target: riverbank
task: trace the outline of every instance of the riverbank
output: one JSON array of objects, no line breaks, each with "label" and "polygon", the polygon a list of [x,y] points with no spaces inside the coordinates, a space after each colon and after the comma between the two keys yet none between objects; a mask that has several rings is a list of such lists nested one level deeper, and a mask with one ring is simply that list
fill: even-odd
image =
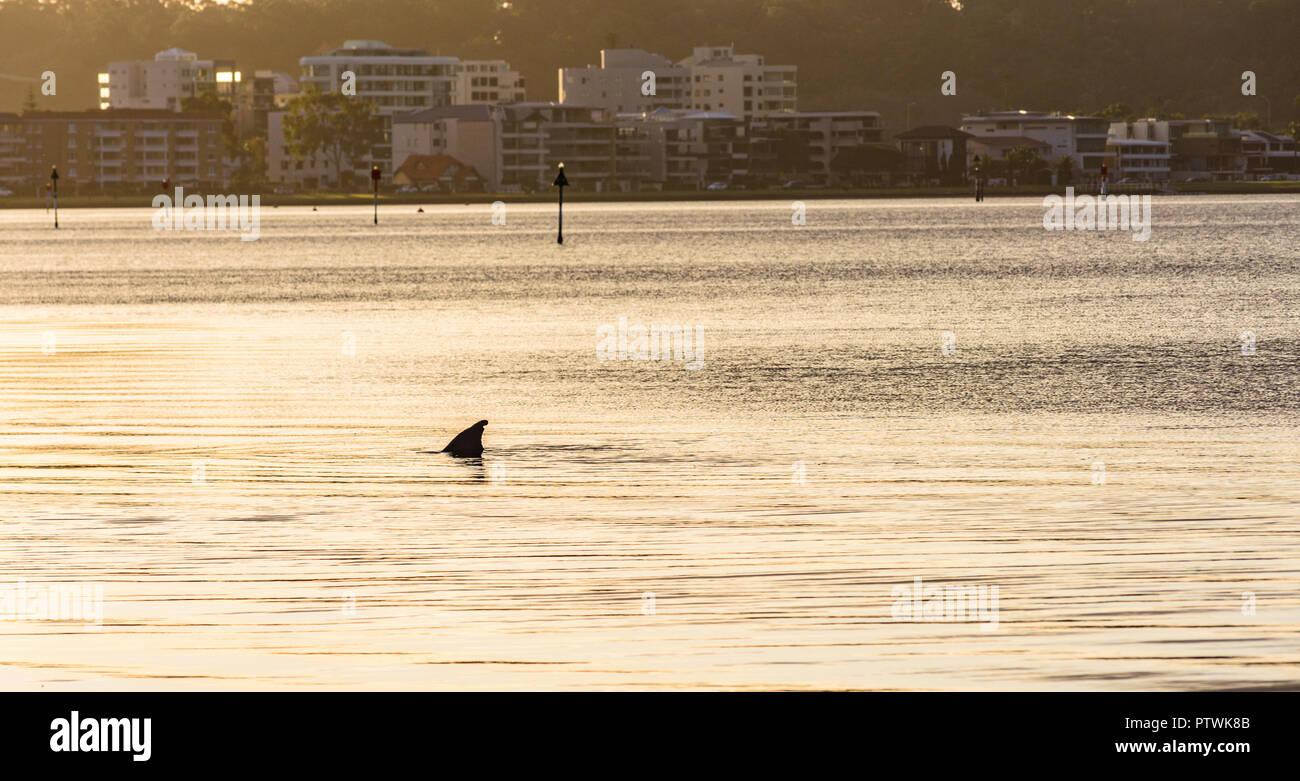
[{"label": "riverbank", "polygon": [[[566,191],[566,201],[580,202],[732,201],[903,198],[971,198],[970,187],[942,187],[842,189],[791,189],[613,192]],[[552,190],[535,193],[380,193],[381,205],[481,204],[501,200],[515,203],[548,202],[556,198]],[[1182,194],[1300,194],[1300,181],[1278,182],[1209,182],[1175,183],[1154,195]],[[373,201],[370,193],[319,193],[263,194],[260,202],[266,206],[313,206],[368,205]],[[65,195],[60,198],[60,208],[117,208],[150,207],[153,195]],[[985,193],[988,198],[1036,196],[1065,192],[1062,186],[1031,185],[1012,188],[988,188]],[[47,198],[10,196],[0,198],[0,208],[46,208]],[[1115,193],[1146,191],[1117,185]]]}]

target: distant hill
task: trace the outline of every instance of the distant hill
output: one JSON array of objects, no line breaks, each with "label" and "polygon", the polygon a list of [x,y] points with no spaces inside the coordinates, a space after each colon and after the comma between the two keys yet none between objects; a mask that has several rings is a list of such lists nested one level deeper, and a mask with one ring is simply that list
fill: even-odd
[{"label": "distant hill", "polygon": [[[734,43],[738,52],[763,54],[772,63],[798,65],[801,109],[868,108],[883,111],[890,126],[901,129],[909,102],[913,124],[954,122],[961,113],[981,108],[1027,107],[1082,112],[1116,103],[1188,113],[1266,111],[1262,99],[1240,95],[1241,71],[1255,71],[1261,94],[1270,100],[1275,128],[1300,117],[1294,98],[1300,94],[1300,0],[807,0],[249,0],[224,4],[201,0],[0,0],[0,111],[18,111],[31,87],[41,108],[89,108],[97,104],[95,74],[111,60],[151,58],[158,51],[179,45],[206,58],[234,58],[244,70],[268,68],[298,74],[297,58],[338,46],[344,39],[376,39],[462,57],[506,59],[526,76],[529,99],[555,99],[557,66],[597,63],[601,47],[640,47],[678,60],[695,45]],[[38,76],[47,69],[58,74],[58,95],[41,97]],[[939,95],[940,73],[957,73],[957,97]]]}]

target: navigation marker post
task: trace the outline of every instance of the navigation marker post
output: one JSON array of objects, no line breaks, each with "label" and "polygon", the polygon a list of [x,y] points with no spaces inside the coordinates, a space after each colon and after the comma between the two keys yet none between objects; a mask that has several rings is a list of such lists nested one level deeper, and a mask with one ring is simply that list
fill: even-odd
[{"label": "navigation marker post", "polygon": [[562,230],[563,220],[563,189],[570,184],[565,175],[563,161],[558,166],[559,170],[556,178],[552,185],[559,188],[558,215],[558,225],[557,244],[563,244],[563,234]]},{"label": "navigation marker post", "polygon": [[58,183],[59,175],[57,171],[57,166],[52,166],[50,177],[52,193],[54,213],[54,225],[55,229],[59,229],[58,218]]},{"label": "navigation marker post", "polygon": [[373,183],[374,215],[374,225],[378,224],[377,216],[378,196],[379,187],[381,175],[381,171],[379,165],[373,165],[370,174]]}]

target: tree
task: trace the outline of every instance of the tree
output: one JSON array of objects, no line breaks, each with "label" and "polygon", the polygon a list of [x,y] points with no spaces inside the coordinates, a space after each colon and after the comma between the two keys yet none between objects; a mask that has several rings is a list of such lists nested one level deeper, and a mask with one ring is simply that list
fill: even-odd
[{"label": "tree", "polygon": [[1135,116],[1131,108],[1123,102],[1110,104],[1095,114],[1100,117],[1115,120],[1131,121]]},{"label": "tree", "polygon": [[221,98],[212,89],[207,89],[194,96],[187,96],[181,100],[181,112],[186,113],[216,114],[222,116],[222,136],[226,155],[232,157],[238,154],[239,148],[233,117],[233,107],[230,102]]},{"label": "tree", "polygon": [[307,91],[292,99],[286,106],[287,112],[283,120],[283,131],[289,152],[296,160],[319,152],[331,163],[336,176],[336,185],[341,186],[344,181],[344,173],[364,160],[374,146],[383,140],[382,122],[370,102],[336,92],[323,93],[311,86]]},{"label": "tree", "polygon": [[1073,158],[1068,155],[1062,155],[1059,159],[1056,167],[1057,183],[1061,185],[1070,185],[1073,181],[1074,171]]},{"label": "tree", "polygon": [[239,163],[232,177],[232,185],[238,190],[257,190],[267,183],[267,141],[265,137],[255,136],[244,142],[239,149]]},{"label": "tree", "polygon": [[899,171],[903,167],[904,157],[902,153],[892,146],[884,144],[864,144],[844,149],[836,154],[830,163],[830,170],[837,175],[846,177],[855,185],[871,175],[882,175],[887,179],[889,174]]},{"label": "tree", "polygon": [[1018,181],[1029,181],[1037,174],[1048,169],[1046,161],[1039,155],[1037,151],[1029,147],[1017,147],[1008,151],[1006,158],[1008,169],[1008,184],[1013,185]]}]

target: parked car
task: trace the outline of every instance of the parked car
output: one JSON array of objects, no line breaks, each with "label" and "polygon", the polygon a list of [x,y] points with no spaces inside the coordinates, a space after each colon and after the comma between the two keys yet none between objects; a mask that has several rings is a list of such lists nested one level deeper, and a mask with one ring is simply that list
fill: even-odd
[{"label": "parked car", "polygon": [[5,188],[0,188],[0,197],[5,197],[14,195],[13,191]]},{"label": "parked car", "polygon": [[415,193],[419,192],[419,188],[412,185],[401,185],[396,190],[397,193]]},{"label": "parked car", "polygon": [[1190,176],[1181,180],[1186,183],[1197,182],[1209,182],[1213,180],[1207,176]]},{"label": "parked car", "polygon": [[728,186],[725,182],[713,182],[707,186],[706,190],[726,190]]},{"label": "parked car", "polygon": [[288,195],[293,193],[293,189],[289,187],[281,186],[274,189],[274,194],[279,195]]},{"label": "parked car", "polygon": [[800,181],[796,180],[791,180],[786,182],[781,186],[785,189],[791,189],[802,188],[806,185]]},{"label": "parked car", "polygon": [[1266,175],[1261,175],[1257,177],[1257,181],[1263,182],[1276,181],[1285,181],[1286,177],[1280,174],[1268,174]]},{"label": "parked car", "polygon": [[1118,180],[1117,184],[1138,184],[1142,180],[1132,177],[1125,177],[1119,180]]}]

